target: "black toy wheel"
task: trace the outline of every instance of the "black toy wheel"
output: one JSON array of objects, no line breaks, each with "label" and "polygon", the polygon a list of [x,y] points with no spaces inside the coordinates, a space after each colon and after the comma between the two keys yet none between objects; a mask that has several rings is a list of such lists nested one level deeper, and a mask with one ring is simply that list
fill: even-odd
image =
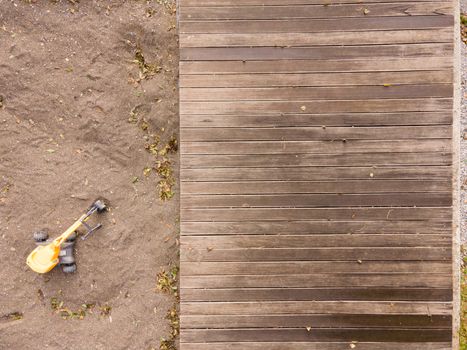
[{"label": "black toy wheel", "polygon": [[66,265],[62,265],[62,271],[65,273],[72,273],[76,272],[77,268],[76,264],[70,264]]},{"label": "black toy wheel", "polygon": [[44,230],[40,230],[42,231],[37,231],[33,233],[33,237],[35,241],[39,243],[42,242],[46,241],[48,238],[49,237],[47,232]]},{"label": "black toy wheel", "polygon": [[94,203],[94,206],[98,209],[96,210],[100,213],[106,210],[107,208],[104,202],[105,201],[100,200],[96,200]]},{"label": "black toy wheel", "polygon": [[77,232],[76,231],[72,233],[66,240],[66,242],[72,242],[76,240],[77,236]]}]

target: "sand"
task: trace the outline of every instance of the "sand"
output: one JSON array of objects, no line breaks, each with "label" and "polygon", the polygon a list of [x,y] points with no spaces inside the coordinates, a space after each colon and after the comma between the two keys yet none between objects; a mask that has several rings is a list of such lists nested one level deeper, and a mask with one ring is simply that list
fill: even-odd
[{"label": "sand", "polygon": [[[0,349],[67,349],[71,350],[110,349],[158,349],[161,337],[168,336],[167,310],[175,303],[173,297],[156,291],[156,276],[162,270],[178,264],[178,225],[179,211],[178,184],[174,185],[174,197],[166,202],[160,200],[156,186],[159,180],[154,167],[157,157],[144,149],[151,134],[159,135],[162,145],[178,132],[178,49],[175,11],[156,1],[57,1],[4,1],[0,2],[0,125],[0,275]],[[35,246],[31,233],[45,227],[53,237],[66,229],[98,196],[108,200],[111,210],[98,218],[104,226],[84,241],[78,240],[76,251],[78,272],[68,275],[57,269],[45,275],[34,273],[25,264],[26,257]],[[64,304],[60,307],[76,311],[88,304],[84,318],[75,317],[64,319],[50,306],[53,299]],[[161,67],[159,72],[145,78],[134,58],[138,48],[143,52],[146,63]],[[178,178],[178,154],[170,154],[170,159],[174,172],[174,178]],[[129,123],[130,112],[136,108],[138,123]],[[147,175],[142,174],[145,167],[152,168]]]}]

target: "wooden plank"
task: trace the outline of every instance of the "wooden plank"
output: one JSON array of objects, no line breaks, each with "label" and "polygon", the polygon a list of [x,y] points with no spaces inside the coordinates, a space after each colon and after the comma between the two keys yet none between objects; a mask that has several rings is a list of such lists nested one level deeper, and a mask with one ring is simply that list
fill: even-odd
[{"label": "wooden plank", "polygon": [[297,288],[330,287],[339,287],[344,288],[350,285],[356,285],[371,288],[377,287],[406,288],[449,288],[452,283],[452,276],[440,274],[407,274],[403,273],[399,274],[394,273],[392,274],[372,274],[368,275],[364,274],[317,274],[307,275],[303,274],[295,275],[269,275],[265,276],[261,275],[209,276],[184,276],[181,282],[181,288],[188,289],[222,289],[231,288],[235,289],[252,288]]},{"label": "wooden plank", "polygon": [[[236,289],[181,289],[181,297],[184,302],[255,302],[259,300],[264,301],[375,301],[443,301],[447,302],[452,301],[452,289],[424,288],[401,288],[397,289],[391,288],[358,288],[354,287],[350,288],[348,286],[344,288],[250,288]],[[203,316],[197,315],[194,317],[201,317]],[[434,315],[427,315],[431,317]]]},{"label": "wooden plank", "polygon": [[[299,73],[322,72],[355,72],[362,71],[369,72],[390,71],[394,72],[413,71],[434,71],[447,69],[451,69],[453,65],[453,59],[449,57],[435,57],[429,56],[425,57],[381,57],[376,60],[374,59],[334,60],[299,60],[259,61],[180,61],[180,75],[201,74],[209,75],[214,74],[252,73],[250,74],[265,73]],[[326,35],[332,35],[332,33],[326,33]],[[321,33],[317,33],[313,35],[318,35]]]},{"label": "wooden plank", "polygon": [[[197,343],[183,343],[182,345],[184,350],[242,350],[246,349],[253,350],[284,350],[284,347],[287,346],[287,350],[348,350],[351,343],[347,342],[287,342],[286,345],[284,343],[261,342],[226,342],[204,343]],[[392,343],[358,342],[358,350],[398,350],[402,349],[407,350],[452,350],[452,344],[449,342],[442,342],[430,343],[426,342],[420,343],[401,343],[403,342]]]},{"label": "wooden plank", "polygon": [[333,207],[380,207],[403,206],[407,207],[412,206],[437,207],[444,206],[448,207],[452,205],[452,196],[451,192],[443,192],[421,193],[416,192],[412,193],[386,193],[382,194],[378,193],[364,194],[309,194],[305,193],[299,194],[272,194],[250,195],[195,195],[181,194],[182,203],[181,208],[191,208],[252,207],[276,207],[309,208],[314,207],[318,208]]},{"label": "wooden plank", "polygon": [[[283,73],[240,74],[207,75],[203,74],[198,75],[194,74],[180,76],[180,88],[206,88],[210,87],[221,88],[260,88],[283,87],[357,86],[361,85],[386,87],[386,90],[391,90],[392,85],[405,84],[444,84],[449,83],[453,80],[448,71],[408,71],[395,73],[391,72],[356,72],[338,73],[334,72],[328,73],[302,73],[298,74],[294,73]],[[388,112],[398,112],[396,110]],[[298,109],[296,113],[301,112]],[[368,111],[375,113],[376,111]]]},{"label": "wooden plank", "polygon": [[425,16],[429,15],[434,16],[450,14],[453,10],[453,6],[452,2],[438,1],[425,3],[415,2],[364,4],[341,4],[328,6],[318,5],[292,5],[284,4],[284,6],[238,7],[240,6],[224,7],[203,7],[195,6],[188,8],[183,8],[180,14],[179,21],[228,20],[265,20],[313,18],[357,17],[408,16]]},{"label": "wooden plank", "polygon": [[432,235],[428,234],[420,235],[408,235],[398,234],[394,235],[382,234],[353,234],[341,235],[343,234],[331,235],[322,234],[318,235],[270,235],[262,236],[254,235],[200,236],[184,237],[182,245],[189,249],[225,249],[248,248],[300,248],[331,247],[427,247],[448,246],[452,244],[452,240],[450,235]]},{"label": "wooden plank", "polygon": [[[239,262],[228,262],[224,263],[214,262],[195,262],[185,265],[181,275],[185,276],[222,275],[226,276],[233,275],[261,275],[265,276],[274,275],[281,275],[302,274],[309,275],[326,271],[327,274],[341,274],[364,273],[368,275],[374,274],[389,273],[425,274],[439,274],[452,275],[452,269],[451,264],[444,262],[414,262],[368,261],[363,264],[350,264],[347,262],[298,261],[300,262],[263,262],[259,263]],[[186,242],[186,238],[184,238],[182,243]]]},{"label": "wooden plank", "polygon": [[451,311],[451,304],[443,302],[366,302],[344,301],[331,302],[298,301],[288,301],[268,302],[261,303],[251,302],[236,302],[232,303],[224,302],[181,302],[181,313],[187,315],[270,315],[299,314],[305,315],[320,314],[343,314],[382,315],[399,314],[404,313],[415,315],[427,315],[427,309],[430,315],[450,315]]},{"label": "wooden plank", "polygon": [[[226,7],[239,6],[243,7],[256,6],[284,6],[284,4],[291,5],[323,5],[328,6],[332,5],[356,3],[360,4],[386,2],[387,0],[332,0],[288,0],[285,2],[282,0],[180,0],[180,8],[184,11],[188,11],[187,7],[210,7],[214,6],[219,7]],[[397,0],[397,3],[412,2],[430,2],[430,0]],[[432,0],[436,2],[440,0]]]},{"label": "wooden plank", "polygon": [[228,249],[193,249],[182,247],[180,261],[185,262],[199,261],[222,262],[237,262],[246,261],[250,262],[275,261],[350,261],[356,263],[368,261],[447,261],[452,257],[450,249],[445,247],[432,248],[418,247],[403,248],[399,247],[395,248],[380,247],[362,248],[250,248]]},{"label": "wooden plank", "polygon": [[335,114],[331,115],[325,114],[305,114],[281,113],[254,115],[185,115],[185,120],[182,125],[182,129],[231,128],[259,128],[263,129],[274,128],[284,128],[311,127],[325,129],[329,127],[381,127],[390,126],[394,127],[407,126],[419,126],[444,125],[449,124],[449,119],[444,112],[404,112],[402,113],[367,113]]},{"label": "wooden plank", "polygon": [[[299,19],[273,20],[263,21],[253,20],[231,21],[179,21],[179,34],[190,33],[208,33],[212,34],[229,33],[301,33],[341,31],[396,30],[429,29],[452,27],[454,23],[453,16],[448,15],[444,16],[406,16],[386,17],[382,18],[376,17],[352,18],[312,19]],[[183,53],[180,60],[186,60],[186,56]],[[397,50],[392,55],[388,54],[388,56],[398,56]],[[452,54],[450,55],[446,50],[446,55],[452,58]],[[182,53],[186,48],[181,47]],[[305,59],[309,59],[313,57],[305,57]],[[429,56],[436,56],[436,54],[432,54]]]},{"label": "wooden plank", "polygon": [[451,97],[453,87],[449,84],[437,84],[415,85],[406,84],[408,85],[394,85],[389,87],[381,86],[358,86],[322,87],[287,87],[265,88],[182,88],[180,91],[180,97],[181,101],[201,101],[205,102],[216,101],[289,101],[299,100],[303,101],[318,100],[336,100],[389,99],[401,99],[431,97],[442,97],[447,98]]},{"label": "wooden plank", "polygon": [[[283,47],[298,47],[344,45],[369,45],[392,44],[433,43],[447,43],[451,42],[452,34],[452,29],[436,29],[400,30],[358,32],[344,32],[314,33],[312,36],[306,33],[290,33],[285,36],[279,33],[259,34],[180,34],[180,42],[183,47],[266,47],[274,46]],[[362,4],[358,7],[362,10]]]},{"label": "wooden plank", "polygon": [[185,194],[260,194],[283,193],[361,193],[369,193],[412,192],[450,192],[450,183],[447,181],[397,181],[387,180],[381,181],[372,179],[368,181],[349,181],[343,182],[339,181],[324,181],[308,182],[302,181],[296,182],[292,181],[282,182],[227,182],[184,182],[181,186]]},{"label": "wooden plank", "polygon": [[338,141],[343,142],[349,140],[387,140],[440,139],[444,138],[449,139],[452,133],[450,126],[396,126],[374,127],[332,127],[323,126],[319,127],[294,127],[272,128],[181,128],[181,137],[186,141],[247,141],[251,140],[258,141],[315,141],[319,140]]},{"label": "wooden plank", "polygon": [[182,155],[182,166],[185,168],[203,168],[232,167],[236,168],[241,167],[255,167],[273,168],[301,166],[301,167],[316,166],[326,167],[343,166],[353,167],[370,166],[427,165],[425,166],[451,165],[452,161],[452,155],[444,153],[368,153],[366,154],[334,154],[326,155],[302,154],[256,155],[254,158],[249,155]]},{"label": "wooden plank", "polygon": [[284,194],[291,193],[327,193],[331,194],[335,193],[342,194],[372,193],[411,192],[450,192],[450,181],[407,181],[375,180],[363,181],[359,181],[337,182],[338,181],[304,182],[295,182],[291,181],[283,182],[231,182],[227,183],[223,182],[185,182],[181,184],[182,192],[189,195],[212,194],[263,194],[280,193]]},{"label": "wooden plank", "polygon": [[193,329],[186,329],[181,336],[181,342],[225,342],[234,341],[240,339],[244,341],[273,341],[277,342],[302,341],[312,342],[317,341],[345,341],[349,342],[372,341],[376,342],[380,341],[395,342],[447,342],[451,340],[451,332],[441,329],[418,329],[414,330],[406,329],[402,330],[398,329],[364,329],[348,329],[344,328],[336,329],[315,329],[312,331],[307,331],[306,326],[299,329],[262,329],[258,328],[252,329],[201,330]]},{"label": "wooden plank", "polygon": [[218,113],[233,114],[249,113],[255,111],[260,114],[265,113],[297,113],[308,110],[317,113],[343,113],[347,112],[354,113],[383,112],[404,112],[413,110],[424,111],[440,111],[447,110],[452,107],[452,99],[446,98],[432,98],[428,99],[424,98],[418,99],[386,99],[364,100],[338,100],[334,101],[320,100],[304,101],[300,100],[282,101],[252,101],[192,102],[185,102],[180,109],[180,114],[220,114]]},{"label": "wooden plank", "polygon": [[256,115],[247,114],[237,115],[204,115],[200,114],[184,115],[181,121],[181,128],[199,127],[203,128],[208,127],[277,127],[342,126],[389,126],[442,125],[451,124],[452,118],[447,110],[442,112],[415,112],[393,113],[366,113],[338,114],[297,114],[283,113]]},{"label": "wooden plank", "polygon": [[445,139],[425,139],[419,140],[415,139],[409,143],[405,140],[387,140],[382,141],[368,140],[349,140],[345,142],[339,141],[266,141],[260,142],[256,141],[196,142],[185,142],[181,143],[180,148],[182,154],[211,154],[215,155],[244,154],[281,154],[314,153],[318,154],[329,153],[349,154],[350,153],[365,153],[406,152],[422,153],[443,152],[450,152],[451,140]]},{"label": "wooden plank", "polygon": [[421,220],[443,222],[451,222],[451,209],[446,207],[430,208],[420,208],[408,207],[406,208],[391,207],[387,208],[231,208],[227,209],[223,208],[213,209],[181,209],[181,221],[204,221],[208,222],[212,221],[223,222],[246,222],[254,220],[259,221],[317,220],[324,221],[334,220],[377,221],[406,221]]},{"label": "wooden plank", "polygon": [[300,48],[296,47],[262,47],[246,48],[240,47],[218,48],[180,48],[180,59],[187,61],[220,61],[243,60],[281,60],[286,59],[290,60],[337,59],[349,59],[370,57],[372,58],[394,56],[412,57],[429,56],[447,56],[449,52],[452,52],[452,44],[448,43],[424,43],[419,44],[415,44],[355,46],[333,46],[311,47]]},{"label": "wooden plank", "polygon": [[203,235],[286,235],[290,234],[299,235],[340,234],[414,234],[418,235],[431,234],[435,234],[448,235],[452,229],[450,223],[442,222],[414,221],[345,221],[341,220],[337,221],[288,221],[258,221],[236,222],[181,222],[181,234],[186,236]]},{"label": "wooden plank", "polygon": [[183,203],[181,208],[194,208],[251,207],[249,208],[260,207],[265,208],[270,207],[315,208],[336,207],[366,207],[417,206],[432,207],[451,206],[452,202],[452,195],[449,191],[445,193],[417,193],[353,194],[275,194],[249,195],[181,195]]},{"label": "wooden plank", "polygon": [[353,86],[329,87],[298,87],[260,88],[182,88],[180,91],[180,101],[276,101],[303,100],[303,101],[316,100],[336,100],[391,99],[417,98],[430,97],[440,97],[449,98],[452,94],[452,86],[449,84],[437,84],[415,85],[406,84],[408,85],[394,85],[389,88],[384,86],[361,86],[357,87]]},{"label": "wooden plank", "polygon": [[450,177],[452,169],[448,166],[433,166],[429,167],[421,166],[395,166],[385,165],[380,167],[374,166],[360,167],[356,166],[352,167],[294,167],[280,168],[276,167],[260,168],[239,168],[233,169],[228,167],[222,168],[212,168],[207,171],[203,168],[196,169],[186,168],[181,168],[181,180],[186,181],[295,181],[343,180],[351,180],[360,179],[364,180],[373,179],[393,179],[408,180],[413,179],[428,180],[444,180]]},{"label": "wooden plank", "polygon": [[426,315],[360,315],[280,315],[258,316],[227,315],[191,316],[181,315],[181,323],[192,329],[198,329],[207,328],[211,329],[234,328],[255,328],[259,327],[284,328],[300,328],[310,326],[314,329],[323,328],[391,328],[395,329],[400,328],[420,328],[447,329],[451,327],[452,318],[448,316],[434,315],[430,316]]},{"label": "wooden plank", "polygon": [[[392,86],[400,84],[443,84],[450,83],[452,78],[447,71],[411,71],[409,72],[399,72],[396,74],[392,72],[369,72],[365,73],[361,72],[327,73],[303,73],[299,74],[291,73],[276,73],[272,74],[268,73],[262,73],[254,75],[250,74],[233,74],[213,75],[195,74],[180,76],[180,88],[207,88],[211,87],[220,88],[260,88],[283,87],[315,87],[338,86],[357,86],[364,85],[377,86],[387,88],[384,90],[391,90]],[[378,111],[371,111],[374,113]]]}]

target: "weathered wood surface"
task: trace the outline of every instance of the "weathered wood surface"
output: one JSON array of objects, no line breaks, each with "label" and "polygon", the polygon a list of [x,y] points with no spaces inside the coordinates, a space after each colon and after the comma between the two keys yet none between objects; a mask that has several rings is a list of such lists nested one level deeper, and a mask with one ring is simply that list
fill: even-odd
[{"label": "weathered wood surface", "polygon": [[365,350],[446,350],[451,348],[452,316],[452,157],[453,65],[453,1],[434,0],[179,0],[180,55],[181,191],[181,350],[337,350],[353,348]]}]

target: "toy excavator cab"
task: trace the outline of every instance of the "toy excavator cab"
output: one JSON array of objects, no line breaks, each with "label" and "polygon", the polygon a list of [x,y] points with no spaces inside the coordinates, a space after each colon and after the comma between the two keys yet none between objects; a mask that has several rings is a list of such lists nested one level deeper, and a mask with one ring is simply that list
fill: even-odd
[{"label": "toy excavator cab", "polygon": [[[65,265],[68,265],[68,268],[63,267],[64,272],[73,272],[77,268],[74,264],[74,257],[71,262],[67,257],[70,253],[66,251],[70,249],[69,241],[72,241],[72,236],[76,235],[76,231],[79,227],[84,226],[88,232],[81,239],[86,239],[90,234],[100,228],[103,225],[99,224],[93,227],[92,227],[86,222],[90,216],[97,212],[100,213],[106,210],[106,204],[101,200],[96,200],[80,218],[61,235],[48,243],[47,238],[44,233],[40,238],[38,233],[35,234],[35,239],[39,244],[29,255],[27,258],[27,265],[34,271],[38,273],[46,273],[52,270],[59,263],[61,258]],[[74,247],[74,241],[71,248],[72,250]],[[63,252],[60,251],[64,248]],[[37,241],[43,241],[40,243]],[[70,267],[74,265],[74,268]]]}]

